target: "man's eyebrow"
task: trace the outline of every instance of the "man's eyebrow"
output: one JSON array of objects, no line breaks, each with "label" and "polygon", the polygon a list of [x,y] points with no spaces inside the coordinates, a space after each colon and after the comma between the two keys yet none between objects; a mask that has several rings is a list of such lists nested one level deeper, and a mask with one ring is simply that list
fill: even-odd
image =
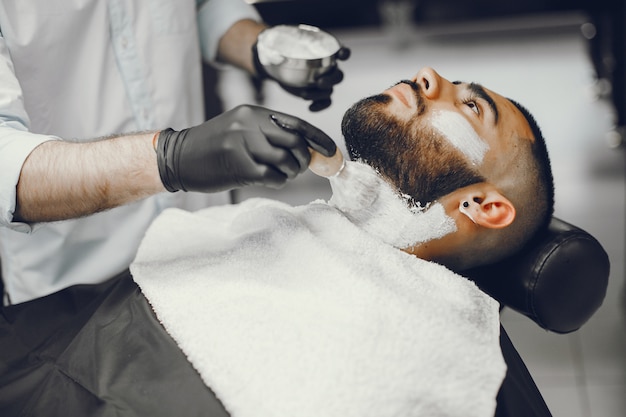
[{"label": "man's eyebrow", "polygon": [[494,114],[495,124],[499,123],[498,122],[499,116],[499,112],[495,102],[487,93],[482,85],[473,82],[468,84],[468,89],[476,96],[486,101]]}]

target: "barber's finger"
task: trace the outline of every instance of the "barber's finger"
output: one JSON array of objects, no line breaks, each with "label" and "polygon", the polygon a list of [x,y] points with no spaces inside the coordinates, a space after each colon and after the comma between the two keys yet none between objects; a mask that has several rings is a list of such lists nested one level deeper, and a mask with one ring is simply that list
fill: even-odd
[{"label": "barber's finger", "polygon": [[280,188],[286,184],[289,179],[285,174],[274,167],[259,163],[254,163],[254,165],[249,172],[249,176],[242,176],[239,186],[258,185],[276,189]]},{"label": "barber's finger", "polygon": [[341,60],[348,60],[351,55],[351,49],[344,46],[342,46],[338,52],[336,54],[336,59]]},{"label": "barber's finger", "polygon": [[256,163],[272,167],[283,174],[290,179],[295,178],[298,174],[306,169],[308,165],[308,161],[302,164],[294,155],[290,149],[279,146],[275,146],[266,140],[266,136],[260,132],[254,133],[246,133],[245,138],[246,146],[251,156]]},{"label": "barber's finger", "polygon": [[297,132],[305,139],[309,146],[326,156],[331,156],[335,154],[336,150],[336,145],[332,139],[325,133],[321,130],[305,121],[296,117],[281,113],[274,112],[271,117],[275,122],[281,128]]},{"label": "barber's finger", "polygon": [[258,162],[252,159],[249,165],[239,172],[236,178],[238,179],[238,187],[254,185],[260,185],[272,188],[280,188],[290,179],[286,174],[272,166]]},{"label": "barber's finger", "polygon": [[318,89],[325,90],[332,90],[333,86],[341,82],[344,77],[344,73],[336,67],[334,69],[317,77],[315,81],[315,85]]},{"label": "barber's finger", "polygon": [[285,185],[289,178],[281,172],[270,166],[266,166],[262,169],[264,170],[263,179],[263,185],[270,188],[277,189],[281,188]]},{"label": "barber's finger", "polygon": [[305,88],[299,87],[293,87],[283,86],[283,89],[291,94],[292,94],[305,100],[318,100],[330,97],[333,91],[332,87],[322,89],[314,85],[315,86]]},{"label": "barber's finger", "polygon": [[299,132],[282,126],[271,114],[267,124],[262,124],[260,128],[269,143],[274,146],[282,148],[290,152],[293,157],[297,162],[299,166],[299,173],[306,170],[310,161],[310,153],[308,150],[308,143]]},{"label": "barber's finger", "polygon": [[309,107],[310,112],[315,112],[323,110],[329,107],[332,103],[330,99],[320,99],[322,100],[317,100],[312,102]]}]

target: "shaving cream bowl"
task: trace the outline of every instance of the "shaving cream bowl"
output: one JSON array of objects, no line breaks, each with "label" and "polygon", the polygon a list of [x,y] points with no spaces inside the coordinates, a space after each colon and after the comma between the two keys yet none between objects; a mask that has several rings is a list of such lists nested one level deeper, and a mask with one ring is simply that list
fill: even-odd
[{"label": "shaving cream bowl", "polygon": [[305,87],[313,84],[317,77],[333,69],[336,65],[336,54],[342,48],[337,39],[328,33],[316,27],[307,25],[279,25],[267,29],[259,34],[257,42],[257,49],[259,61],[267,73],[284,85],[295,87]]}]

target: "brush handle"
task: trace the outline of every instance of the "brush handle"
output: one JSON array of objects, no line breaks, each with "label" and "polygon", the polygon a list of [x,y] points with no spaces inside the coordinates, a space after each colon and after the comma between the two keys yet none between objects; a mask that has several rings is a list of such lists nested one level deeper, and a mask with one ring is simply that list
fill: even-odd
[{"label": "brush handle", "polygon": [[337,175],[341,172],[345,165],[343,154],[338,148],[332,157],[326,157],[309,146],[309,150],[311,154],[311,160],[309,164],[309,169],[318,176],[329,178]]}]

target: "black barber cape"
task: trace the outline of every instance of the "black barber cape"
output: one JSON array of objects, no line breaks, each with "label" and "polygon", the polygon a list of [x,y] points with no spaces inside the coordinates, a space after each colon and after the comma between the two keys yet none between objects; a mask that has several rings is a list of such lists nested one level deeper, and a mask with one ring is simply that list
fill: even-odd
[{"label": "black barber cape", "polygon": [[[3,308],[0,317],[0,417],[23,416],[68,417],[79,416],[206,416],[215,417],[228,416],[221,403],[199,377],[176,344],[162,327],[128,271],[102,284],[74,286],[40,299]],[[508,370],[497,399],[496,417],[550,417],[550,412],[523,362],[502,327],[500,341]]]}]

